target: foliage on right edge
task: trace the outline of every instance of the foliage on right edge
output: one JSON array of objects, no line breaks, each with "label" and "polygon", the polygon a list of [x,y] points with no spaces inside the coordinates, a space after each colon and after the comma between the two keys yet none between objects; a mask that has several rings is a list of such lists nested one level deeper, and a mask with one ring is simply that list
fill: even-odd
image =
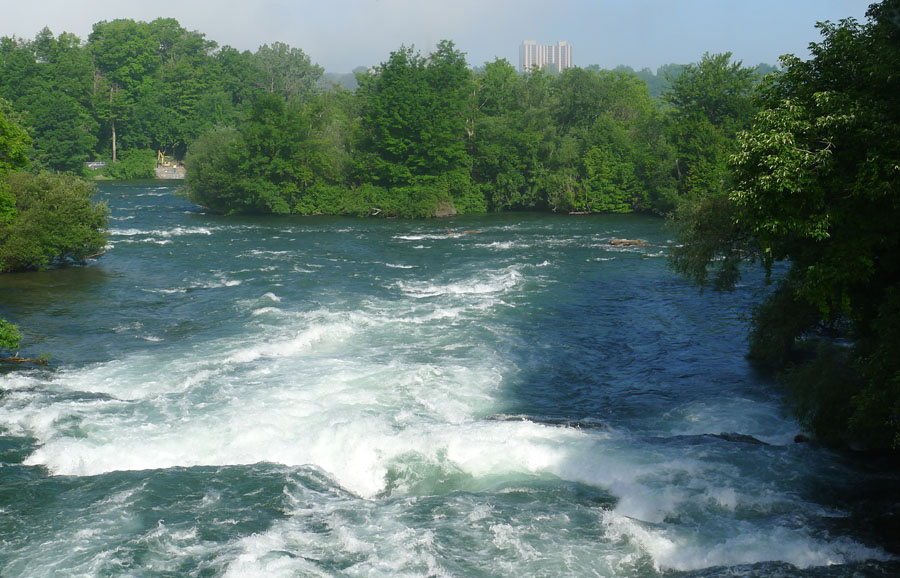
[{"label": "foliage on right edge", "polygon": [[770,275],[775,261],[790,264],[772,296],[754,313],[750,356],[763,366],[781,374],[792,388],[801,420],[824,441],[871,449],[900,447],[900,286],[900,66],[900,0],[886,0],[870,7],[866,25],[851,19],[819,25],[823,40],[811,46],[812,58],[806,62],[789,55],[782,60],[784,71],[771,77],[758,92],[759,111],[749,129],[739,134],[739,147],[732,159],[733,181],[730,194],[708,197],[694,206],[698,216],[682,238],[685,242],[674,263],[703,283],[708,266],[718,264],[718,279],[724,287],[736,282],[738,261],[760,259]]}]

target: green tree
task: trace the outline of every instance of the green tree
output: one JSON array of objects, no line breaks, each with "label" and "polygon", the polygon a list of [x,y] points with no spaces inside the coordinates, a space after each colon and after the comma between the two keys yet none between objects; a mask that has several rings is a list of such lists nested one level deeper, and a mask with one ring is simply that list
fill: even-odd
[{"label": "green tree", "polygon": [[637,184],[633,164],[621,156],[621,150],[610,146],[594,146],[588,150],[583,159],[586,174],[585,193],[576,206],[577,209],[599,212],[615,212],[620,213],[631,212]]},{"label": "green tree", "polygon": [[115,163],[107,165],[103,173],[106,178],[121,180],[146,180],[156,178],[156,170],[157,156],[151,149],[130,149],[121,151],[119,160]]},{"label": "green tree", "polygon": [[425,72],[427,89],[426,116],[424,130],[421,134],[421,140],[429,144],[423,147],[422,155],[424,163],[422,168],[429,174],[434,175],[468,168],[470,163],[466,150],[466,127],[470,114],[470,95],[472,91],[472,78],[463,53],[457,50],[452,42],[444,40],[439,43],[435,51],[429,55]]},{"label": "green tree", "polygon": [[225,213],[230,212],[243,212],[247,206],[253,206],[246,199],[238,178],[242,169],[246,164],[246,148],[242,138],[236,129],[229,127],[216,127],[204,133],[190,147],[185,161],[188,168],[185,183],[192,201],[211,210]]},{"label": "green tree", "polygon": [[423,57],[412,48],[402,47],[370,75],[360,78],[361,118],[362,137],[360,143],[361,154],[356,157],[356,173],[361,182],[368,181],[393,189],[406,200],[406,213],[424,216],[433,212],[440,206],[461,208],[465,210],[485,210],[484,198],[471,181],[471,164],[467,143],[473,124],[472,78],[463,53],[456,50],[452,42],[442,41],[429,57]]},{"label": "green tree", "polygon": [[[483,191],[490,210],[545,210],[550,206],[547,190],[556,191],[561,204],[571,203],[576,189],[569,165],[566,175],[553,180],[550,164],[557,145],[558,132],[552,123],[552,104],[549,87],[550,78],[538,71],[519,76],[506,60],[498,60],[485,66],[484,71],[475,79],[476,91],[475,131],[470,143],[474,178]],[[566,148],[568,165],[577,162],[577,150]]]},{"label": "green tree", "polygon": [[280,214],[290,214],[298,202],[302,186],[312,180],[313,176],[303,157],[301,144],[308,138],[308,126],[301,122],[302,111],[299,103],[288,104],[282,96],[275,94],[266,94],[257,99],[247,122],[241,129],[247,156],[247,167],[243,172],[246,178],[242,183],[251,194],[253,211]]},{"label": "green tree", "polygon": [[83,163],[91,159],[97,140],[95,133],[96,123],[92,117],[89,110],[76,99],[61,91],[52,88],[48,90],[35,89],[20,100],[20,105],[26,110],[25,121],[34,136],[34,149],[33,158],[36,163],[58,171],[81,173],[83,169]]},{"label": "green tree", "polygon": [[704,55],[699,63],[686,66],[672,82],[670,91],[663,95],[664,101],[672,106],[669,134],[677,153],[674,170],[679,184],[679,192],[684,197],[696,199],[713,194],[724,194],[730,182],[728,159],[732,153],[737,133],[748,126],[755,110],[750,95],[756,76],[753,68],[744,68],[740,62],[731,62],[731,53]]},{"label": "green tree", "polygon": [[142,95],[142,89],[159,65],[159,38],[154,38],[150,25],[123,19],[96,23],[88,39],[88,45],[94,61],[96,76],[94,105],[97,116],[108,125],[112,162],[118,161],[118,142],[121,125],[131,118],[136,101]]},{"label": "green tree", "polygon": [[369,158],[377,183],[403,186],[422,176],[435,176],[468,166],[465,139],[471,81],[463,53],[456,50],[451,42],[443,41],[427,59],[411,48],[404,47],[392,53],[389,60],[378,68],[375,74],[366,78],[360,90],[363,98],[363,126],[366,138],[362,146],[373,156]]},{"label": "green tree", "polygon": [[27,154],[31,143],[31,139],[26,131],[22,129],[16,121],[16,117],[9,102],[0,99],[0,178],[4,177],[10,172],[26,166],[28,162]]},{"label": "green tree", "polygon": [[0,351],[6,350],[11,351],[16,349],[19,347],[22,336],[16,325],[10,323],[4,319],[0,317]]},{"label": "green tree", "polygon": [[[221,94],[221,79],[211,56],[217,43],[207,40],[202,33],[186,31],[175,19],[157,19],[150,23],[152,34],[158,41],[159,64],[136,107],[134,115],[144,140],[132,143],[132,147],[149,148],[154,151],[159,150],[181,156],[189,143],[196,139],[206,125],[226,122],[231,119],[230,106],[224,105],[227,100],[220,97],[221,108],[203,110],[204,104],[211,102],[212,96]],[[215,121],[208,118],[210,114],[216,115]]]},{"label": "green tree", "polygon": [[301,99],[315,92],[316,85],[324,71],[320,66],[313,64],[308,56],[301,50],[280,42],[276,42],[271,45],[265,44],[259,47],[253,55],[251,62],[257,73],[258,86],[267,93],[281,95],[289,100]]},{"label": "green tree", "polygon": [[537,156],[536,149],[541,140],[541,133],[527,124],[523,101],[526,81],[506,59],[498,59],[493,62],[486,63],[483,70],[474,79],[475,108],[469,147],[473,164],[472,171],[473,178],[481,187],[491,210],[533,207],[529,175]]},{"label": "green tree", "polygon": [[389,186],[402,186],[408,184],[419,171],[419,167],[424,164],[420,148],[428,145],[420,141],[426,119],[425,100],[430,92],[426,89],[424,70],[426,62],[413,48],[402,47],[391,53],[389,60],[376,69],[374,74],[364,78],[359,90],[363,105],[363,121],[364,139],[362,143],[364,154],[361,158],[360,172],[377,184]]},{"label": "green tree", "polygon": [[703,55],[699,63],[686,66],[672,83],[671,91],[665,94],[665,100],[684,115],[705,117],[714,126],[721,127],[729,134],[734,134],[744,126],[751,119],[754,109],[748,98],[755,78],[755,69],[742,66],[742,62],[731,62],[731,52],[711,55],[707,53]]},{"label": "green tree", "polygon": [[730,63],[731,53],[714,55],[705,54],[699,64],[685,67],[664,98],[673,108],[669,116],[668,133],[675,149],[674,169],[678,194],[673,211],[680,244],[672,250],[672,261],[675,268],[702,286],[709,281],[709,263],[715,263],[714,286],[721,289],[731,286],[739,278],[739,264],[756,249],[753,240],[744,230],[733,226],[733,202],[729,195],[732,184],[732,170],[728,159],[736,152],[739,132],[750,126],[756,106],[750,97],[755,77],[753,69],[742,67],[739,62]]},{"label": "green tree", "polygon": [[3,37],[0,41],[0,98],[14,104],[21,95],[29,91],[34,85],[35,81],[39,76],[39,66],[28,42],[17,38]]},{"label": "green tree", "polygon": [[27,128],[34,141],[33,162],[40,167],[48,167],[54,170],[82,172],[83,162],[89,158],[96,143],[95,129],[96,124],[90,113],[92,67],[89,55],[74,35],[64,33],[57,38],[45,27],[32,41],[13,41],[6,39],[0,42],[0,94],[7,94],[16,109],[21,112],[23,125]]},{"label": "green tree", "polygon": [[11,106],[7,101],[0,99],[0,226],[7,226],[14,221],[17,215],[15,197],[8,189],[4,181],[9,173],[27,165],[29,161],[27,155],[31,142],[30,137],[15,121]]},{"label": "green tree", "polygon": [[240,111],[251,103],[264,84],[259,72],[254,63],[254,55],[248,51],[241,52],[229,46],[224,46],[213,55],[215,70],[220,80],[222,92],[231,97],[231,104],[234,109]]},{"label": "green tree", "polygon": [[776,261],[789,263],[775,291],[753,316],[750,354],[766,367],[783,372],[792,387],[802,421],[822,438],[835,443],[860,442],[871,448],[900,447],[900,363],[895,353],[900,345],[900,213],[900,87],[896,73],[900,66],[900,32],[894,18],[900,11],[899,0],[886,0],[869,8],[867,25],[851,19],[818,25],[824,39],[811,47],[812,58],[806,62],[791,56],[782,59],[783,71],[768,80],[758,95],[763,108],[748,131],[742,133],[734,160],[735,184],[731,193],[695,222],[709,227],[693,231],[675,263],[702,281],[710,264],[720,262],[716,275],[726,286],[735,282],[739,260],[759,258],[770,273]]},{"label": "green tree", "polygon": [[[16,208],[16,196],[9,190],[4,181],[10,172],[26,165],[28,161],[26,154],[30,141],[28,135],[14,122],[10,105],[7,101],[0,99],[0,231],[12,225],[18,215]],[[21,337],[17,327],[0,317],[0,350],[6,349],[11,350],[18,347]]]},{"label": "green tree", "polygon": [[320,94],[304,103],[294,100],[288,102],[280,95],[266,93],[258,96],[246,121],[237,129],[220,127],[210,130],[193,144],[186,160],[188,168],[187,183],[193,201],[218,211],[237,213],[288,213],[343,212],[341,200],[330,194],[330,200],[319,199],[316,190],[321,187],[345,184],[349,154],[346,148],[349,129],[346,125],[352,113],[347,109],[353,102],[349,95]]},{"label": "green tree", "polygon": [[104,205],[92,203],[94,189],[91,183],[75,176],[62,174],[54,175],[46,173],[35,175],[24,172],[7,175],[5,184],[16,199],[16,217],[12,222],[0,225],[0,272],[39,269],[71,263],[84,263],[86,257],[100,252],[106,244],[107,209]]}]

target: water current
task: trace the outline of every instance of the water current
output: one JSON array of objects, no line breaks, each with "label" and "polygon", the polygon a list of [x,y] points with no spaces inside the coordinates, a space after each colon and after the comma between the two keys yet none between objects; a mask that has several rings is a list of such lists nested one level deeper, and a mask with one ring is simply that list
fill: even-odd
[{"label": "water current", "polygon": [[[666,248],[672,241],[661,220],[639,216],[564,216],[521,214],[425,221],[327,218],[251,218],[210,215],[177,196],[172,184],[101,184],[99,197],[111,207],[110,247],[98,261],[85,267],[0,277],[0,314],[22,325],[30,354],[52,353],[50,368],[2,369],[0,384],[0,577],[42,577],[547,576],[887,576],[900,574],[900,568],[860,510],[898,480],[849,456],[792,440],[799,430],[775,384],[754,374],[745,359],[745,316],[764,290],[754,272],[733,294],[701,293],[667,269]],[[614,237],[643,238],[648,246],[611,247]]]}]

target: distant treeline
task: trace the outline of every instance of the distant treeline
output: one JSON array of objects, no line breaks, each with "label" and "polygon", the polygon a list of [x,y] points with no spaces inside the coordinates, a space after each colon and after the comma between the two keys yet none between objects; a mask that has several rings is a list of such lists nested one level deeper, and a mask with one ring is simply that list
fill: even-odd
[{"label": "distant treeline", "polygon": [[[657,68],[655,72],[647,67],[637,70],[628,66],[620,65],[611,70],[615,72],[621,72],[635,75],[646,83],[650,96],[661,101],[663,94],[670,90],[672,80],[678,77],[686,66],[682,64],[670,63]],[[359,67],[350,73],[341,73],[327,72],[322,76],[325,83],[351,90],[358,88],[357,75],[367,73],[367,68]],[[756,72],[759,77],[762,77],[779,69],[775,65],[762,63],[756,66]],[[598,72],[605,70],[598,65],[593,64],[583,67],[589,70]],[[474,66],[473,71],[477,74],[484,72],[484,67]]]},{"label": "distant treeline", "polygon": [[[354,71],[353,81],[324,73],[302,50],[279,43],[261,46],[255,53],[220,46],[169,18],[148,22],[121,20],[98,22],[85,42],[71,34],[43,30],[32,40],[0,38],[0,97],[10,102],[33,141],[32,161],[34,167],[81,174],[86,160],[108,160],[104,175],[113,178],[151,178],[156,151],[188,161],[188,184],[195,201],[222,212],[372,214],[409,216],[522,209],[584,212],[669,211],[724,161],[735,133],[752,115],[748,97],[759,72],[731,62],[729,55],[704,56],[698,65],[669,65],[658,70],[575,68],[560,74],[521,74],[503,59],[473,69],[451,42],[443,42],[428,56],[402,46],[375,69]],[[705,113],[696,82],[736,83],[732,86],[710,87],[710,94],[725,90],[731,102],[715,116]]]}]

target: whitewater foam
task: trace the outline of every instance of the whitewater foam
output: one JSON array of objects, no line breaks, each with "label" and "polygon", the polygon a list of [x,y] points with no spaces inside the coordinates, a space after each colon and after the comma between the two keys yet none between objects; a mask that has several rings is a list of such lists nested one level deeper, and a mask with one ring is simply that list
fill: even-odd
[{"label": "whitewater foam", "polygon": [[[204,247],[181,258],[168,247],[156,254],[184,268],[134,293],[154,309],[122,315],[109,323],[114,338],[133,345],[110,354],[115,360],[4,375],[0,423],[4,435],[21,436],[25,466],[43,466],[56,475],[36,492],[66,492],[59,517],[27,520],[34,529],[14,537],[28,547],[4,546],[3,575],[117,574],[142,565],[162,573],[241,576],[348,575],[366,576],[565,575],[641,575],[780,560],[800,568],[887,559],[886,553],[832,532],[850,515],[805,492],[832,472],[851,471],[823,452],[789,443],[798,424],[781,414],[781,402],[760,393],[735,355],[714,361],[735,366],[710,385],[705,378],[677,380],[663,361],[683,362],[665,352],[625,387],[616,360],[641,363],[639,356],[616,357],[600,326],[610,320],[637,336],[622,349],[667,347],[638,341],[674,339],[691,304],[670,292],[640,299],[627,269],[585,263],[613,259],[662,276],[656,247],[623,254],[597,246],[611,234],[571,220],[558,232],[550,225],[521,223],[441,244],[448,236],[415,223],[348,227],[271,225],[168,211],[180,226],[153,225],[145,217],[113,237],[121,244],[109,268],[125,274],[161,242]],[[160,311],[168,324],[203,316],[185,332],[152,321]],[[555,315],[571,307],[590,316],[585,320]],[[619,286],[627,286],[619,302],[602,294]],[[230,472],[218,488],[209,485],[220,469]],[[507,230],[517,233],[495,241],[487,235]],[[640,406],[627,397],[648,395]]]},{"label": "whitewater foam", "polygon": [[516,268],[510,268],[503,271],[489,273],[486,278],[477,278],[454,282],[440,284],[429,281],[399,281],[395,284],[406,294],[415,298],[425,298],[448,295],[464,296],[469,295],[482,295],[502,293],[506,292],[520,284],[524,278]]},{"label": "whitewater foam", "polygon": [[129,237],[136,236],[159,237],[177,237],[189,235],[201,235],[208,236],[212,235],[215,228],[205,227],[187,227],[177,226],[170,229],[161,229],[145,230],[133,228],[129,229],[110,229],[110,235],[115,236],[122,236]]}]

